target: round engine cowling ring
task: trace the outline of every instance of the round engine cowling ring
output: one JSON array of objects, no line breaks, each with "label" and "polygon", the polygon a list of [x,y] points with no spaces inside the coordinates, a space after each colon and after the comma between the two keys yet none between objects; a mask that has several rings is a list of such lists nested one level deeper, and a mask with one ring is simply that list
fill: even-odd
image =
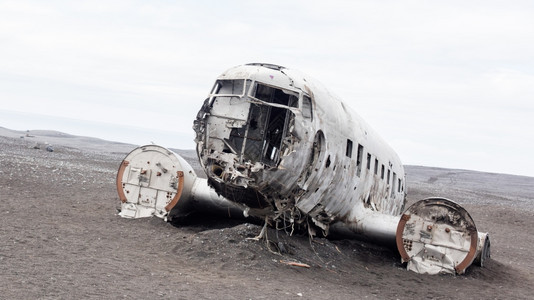
[{"label": "round engine cowling ring", "polygon": [[178,206],[178,201],[183,206],[190,196],[190,191],[196,176],[191,166],[180,156],[166,148],[156,145],[145,145],[132,150],[124,159],[119,168],[116,179],[116,185],[121,203],[121,211],[119,215],[128,218],[150,217],[154,215],[165,219],[172,209]]},{"label": "round engine cowling ring", "polygon": [[403,262],[408,262],[408,268],[419,273],[435,274],[440,273],[464,273],[466,268],[471,265],[476,255],[478,240],[478,234],[474,221],[465,209],[453,201],[443,198],[429,198],[417,202],[408,208],[402,216],[397,227],[396,238],[397,247]]}]

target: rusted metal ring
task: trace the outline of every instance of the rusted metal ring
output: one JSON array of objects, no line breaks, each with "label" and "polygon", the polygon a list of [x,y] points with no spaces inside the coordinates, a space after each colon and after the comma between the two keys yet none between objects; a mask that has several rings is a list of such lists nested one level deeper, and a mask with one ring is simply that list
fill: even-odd
[{"label": "rusted metal ring", "polygon": [[[470,245],[466,255],[461,262],[457,264],[454,268],[457,273],[460,274],[464,273],[466,268],[470,266],[474,260],[477,252],[478,240],[478,234],[474,222],[468,212],[462,207],[453,201],[443,198],[428,198],[415,203],[405,212],[401,217],[396,230],[396,245],[403,262],[407,262],[411,260],[411,257],[406,250],[403,235],[404,237],[404,231],[407,223],[411,218],[411,214],[414,214],[418,207],[430,205],[438,205],[446,207],[449,209],[456,211],[461,214],[467,223],[467,232],[470,236]],[[430,230],[433,228],[429,225],[426,230]]]},{"label": "rusted metal ring", "polygon": [[124,160],[121,164],[118,171],[116,179],[116,183],[117,191],[119,195],[119,198],[123,204],[124,203],[128,201],[127,200],[122,184],[122,178],[126,168],[129,164],[129,161]]},{"label": "rusted metal ring", "polygon": [[397,248],[402,259],[402,262],[406,262],[410,260],[411,258],[406,251],[404,247],[403,234],[405,226],[407,222],[410,218],[410,215],[404,214],[403,214],[398,224],[396,232],[396,240]]},{"label": "rusted metal ring", "polygon": [[467,255],[462,262],[455,267],[456,272],[459,274],[463,274],[465,271],[465,269],[471,265],[475,258],[478,241],[478,232],[475,230],[470,232],[471,237],[470,248],[470,249]]}]

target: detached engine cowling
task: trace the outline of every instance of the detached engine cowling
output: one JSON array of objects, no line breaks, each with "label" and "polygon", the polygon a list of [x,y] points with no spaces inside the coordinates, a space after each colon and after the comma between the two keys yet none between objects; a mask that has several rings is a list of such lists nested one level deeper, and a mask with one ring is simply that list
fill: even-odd
[{"label": "detached engine cowling", "polygon": [[485,233],[479,233],[472,218],[466,210],[458,204],[445,198],[429,198],[415,203],[404,212],[399,221],[396,234],[396,244],[403,261],[408,263],[407,268],[418,273],[426,273],[430,274],[445,273],[462,274],[476,259],[481,266],[490,255],[490,249],[489,235]]},{"label": "detached engine cowling", "polygon": [[147,145],[136,148],[125,157],[118,170],[116,181],[117,189],[121,203],[121,209],[120,216],[127,218],[137,218],[155,216],[168,220],[186,216],[194,211],[207,211],[211,213],[221,213],[231,216],[243,216],[242,210],[235,204],[217,195],[207,184],[206,179],[198,178],[192,167],[179,155],[165,148],[155,145]]}]

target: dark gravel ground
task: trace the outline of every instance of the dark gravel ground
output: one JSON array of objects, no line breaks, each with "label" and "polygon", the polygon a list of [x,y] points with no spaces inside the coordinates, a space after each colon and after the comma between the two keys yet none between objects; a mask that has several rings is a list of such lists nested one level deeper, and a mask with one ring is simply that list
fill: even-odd
[{"label": "dark gravel ground", "polygon": [[[470,212],[480,231],[490,231],[492,244],[492,260],[483,268],[471,266],[463,276],[440,275],[434,276],[415,274],[404,269],[395,251],[356,240],[331,240],[318,238],[310,241],[307,236],[290,236],[270,230],[268,235],[274,246],[282,244],[286,251],[281,255],[270,253],[266,243],[247,240],[260,232],[260,226],[240,220],[229,220],[212,216],[198,216],[175,226],[156,218],[131,220],[117,217],[118,197],[115,190],[115,176],[120,162],[134,146],[46,131],[32,132],[33,137],[19,138],[23,133],[0,128],[0,299],[146,298],[155,299],[272,299],[276,298],[343,299],[444,299],[456,298],[477,299],[529,299],[534,295],[534,261],[532,253],[534,239],[528,230],[534,226],[534,178],[508,175],[412,166],[407,166],[408,196],[410,202],[432,196],[443,196],[459,202]],[[293,267],[283,261],[307,263],[311,268]],[[191,151],[181,152],[189,160],[196,163]],[[45,142],[53,143],[54,152],[45,151]],[[40,149],[32,148],[39,143]]]}]

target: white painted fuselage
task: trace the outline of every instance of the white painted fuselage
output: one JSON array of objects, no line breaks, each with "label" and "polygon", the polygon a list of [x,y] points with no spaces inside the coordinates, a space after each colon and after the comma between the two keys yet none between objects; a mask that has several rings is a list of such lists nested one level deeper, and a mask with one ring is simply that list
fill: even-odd
[{"label": "white painted fuselage", "polygon": [[298,224],[307,219],[325,230],[335,222],[349,223],[358,231],[362,220],[384,215],[397,216],[402,212],[405,201],[405,173],[399,157],[358,114],[314,80],[295,71],[274,65],[252,64],[231,68],[220,76],[195,121],[197,149],[200,160],[208,176],[210,185],[219,193],[228,199],[246,207],[251,214],[268,216],[274,219]]},{"label": "white painted fuselage", "polygon": [[250,64],[231,68],[219,76],[209,96],[204,102],[194,123],[198,157],[209,179],[200,179],[186,162],[176,154],[162,147],[153,145],[142,146],[127,155],[117,173],[117,188],[121,202],[121,216],[133,218],[154,215],[168,220],[179,219],[193,212],[219,212],[229,216],[251,216],[263,218],[268,224],[291,233],[295,228],[308,229],[311,235],[321,229],[326,236],[330,230],[396,246],[403,262],[407,262],[407,269],[420,273],[462,273],[476,260],[481,266],[491,256],[489,235],[478,231],[469,213],[457,203],[444,198],[436,197],[420,200],[404,211],[406,193],[404,168],[398,156],[359,115],[314,80],[295,71],[275,65],[261,64]]}]

